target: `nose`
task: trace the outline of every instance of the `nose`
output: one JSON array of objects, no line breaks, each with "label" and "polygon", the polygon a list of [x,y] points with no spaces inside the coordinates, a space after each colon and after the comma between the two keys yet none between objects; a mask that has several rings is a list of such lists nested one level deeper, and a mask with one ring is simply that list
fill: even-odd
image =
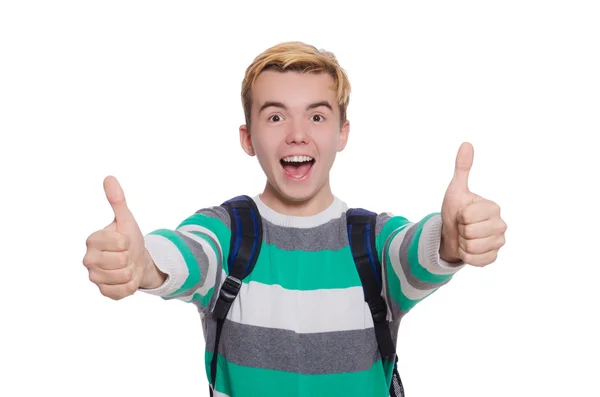
[{"label": "nose", "polygon": [[286,144],[307,144],[309,141],[309,136],[307,126],[303,124],[301,120],[296,120],[288,124],[288,128],[286,132]]}]

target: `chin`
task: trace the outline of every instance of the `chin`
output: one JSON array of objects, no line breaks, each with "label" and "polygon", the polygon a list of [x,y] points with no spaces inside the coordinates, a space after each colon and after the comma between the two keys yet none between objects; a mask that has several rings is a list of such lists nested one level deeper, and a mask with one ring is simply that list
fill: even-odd
[{"label": "chin", "polygon": [[285,200],[293,202],[303,202],[308,201],[317,195],[318,191],[312,189],[301,187],[297,187],[292,189],[277,189],[278,192]]}]

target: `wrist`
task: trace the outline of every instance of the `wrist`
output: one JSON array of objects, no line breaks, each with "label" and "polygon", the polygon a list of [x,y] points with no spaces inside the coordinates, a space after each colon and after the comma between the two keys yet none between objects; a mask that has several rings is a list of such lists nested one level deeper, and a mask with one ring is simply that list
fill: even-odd
[{"label": "wrist", "polygon": [[145,250],[142,260],[142,265],[143,273],[139,288],[144,289],[154,289],[159,287],[166,281],[167,275],[161,271],[156,265],[154,261],[147,250]]},{"label": "wrist", "polygon": [[458,255],[458,249],[454,250],[449,246],[452,240],[447,238],[442,232],[441,237],[439,253],[441,259],[449,263],[457,263],[463,261]]}]

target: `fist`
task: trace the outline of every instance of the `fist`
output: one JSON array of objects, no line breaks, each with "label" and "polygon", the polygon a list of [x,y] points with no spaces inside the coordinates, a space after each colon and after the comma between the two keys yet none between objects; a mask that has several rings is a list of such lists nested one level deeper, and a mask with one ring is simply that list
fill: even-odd
[{"label": "fist", "polygon": [[457,217],[458,223],[458,256],[466,263],[475,266],[485,266],[495,261],[500,249],[505,243],[505,233],[507,229],[507,225],[501,217],[499,205],[492,201],[485,199],[481,199],[459,210]]},{"label": "fist", "polygon": [[501,216],[499,205],[472,192],[468,186],[468,179],[474,157],[474,150],[471,144],[465,143],[460,146],[456,159],[454,175],[447,189],[442,206],[442,229],[440,253],[441,258],[449,262],[462,262],[479,267],[488,265],[496,261],[499,250],[505,243],[505,233],[507,226]]},{"label": "fist", "polygon": [[134,277],[136,270],[131,258],[131,241],[127,235],[108,228],[97,231],[89,236],[86,242],[87,250],[83,260],[84,266],[88,269],[90,281],[97,285],[102,295],[117,300],[133,294],[138,288],[138,278]]},{"label": "fist", "polygon": [[144,274],[144,269],[147,252],[144,245],[143,236],[133,216],[127,207],[124,194],[117,180],[113,177],[107,177],[104,182],[104,190],[115,215],[113,222],[106,227],[91,234],[86,241],[87,250],[83,260],[84,266],[88,269],[90,281],[97,285],[102,295],[115,300],[122,299],[135,293],[139,286]]}]

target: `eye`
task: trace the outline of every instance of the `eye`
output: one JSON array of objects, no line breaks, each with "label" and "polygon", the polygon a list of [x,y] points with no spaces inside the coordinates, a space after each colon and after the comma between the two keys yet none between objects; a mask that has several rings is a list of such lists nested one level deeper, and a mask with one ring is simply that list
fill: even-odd
[{"label": "eye", "polygon": [[268,118],[268,120],[276,123],[282,121],[282,119],[281,115],[277,114],[274,114]]},{"label": "eye", "polygon": [[323,116],[318,114],[316,114],[312,116],[312,121],[317,122],[323,121],[325,120]]}]

